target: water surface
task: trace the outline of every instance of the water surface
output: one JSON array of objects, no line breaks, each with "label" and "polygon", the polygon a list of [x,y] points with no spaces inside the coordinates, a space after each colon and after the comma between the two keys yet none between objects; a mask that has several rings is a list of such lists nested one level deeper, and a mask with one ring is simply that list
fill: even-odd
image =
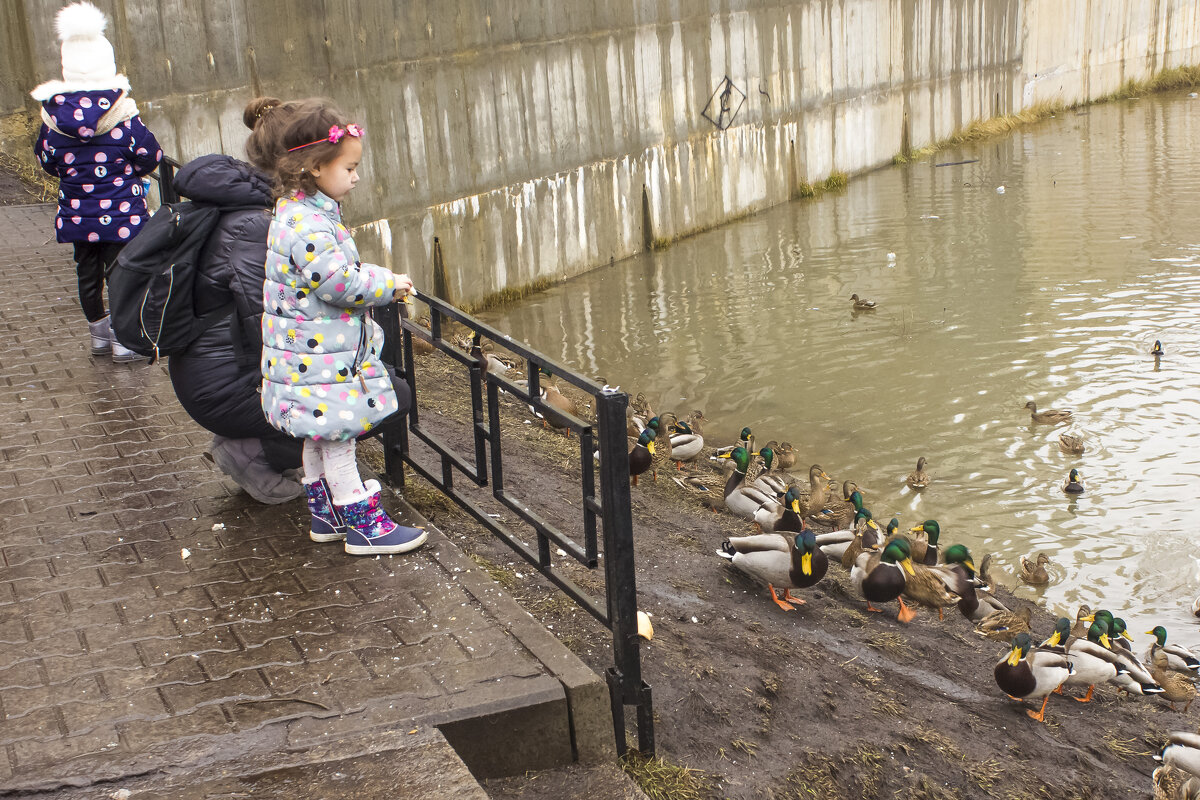
[{"label": "water surface", "polygon": [[[1196,548],[1200,503],[1200,101],[1180,93],[1072,111],[1004,137],[856,178],[845,191],[790,204],[587,274],[485,318],[577,370],[650,397],[658,409],[705,410],[709,439],[726,444],[746,424],[759,438],[791,441],[804,463],[819,462],[831,476],[858,481],[876,518],[898,516],[907,527],[936,517],[945,543],[962,542],[1013,570],[1020,555],[1046,549],[1054,559],[1052,586],[1040,593],[1050,607],[1069,614],[1080,601],[1124,615],[1136,635],[1161,621],[1184,643],[1200,639],[1189,605],[1200,589]],[[1023,404],[1032,399],[1041,406],[1074,409],[1071,426],[1032,425]],[[903,479],[923,454],[935,482],[921,495],[907,490]],[[1057,436],[1066,430],[1084,437],[1088,451],[1079,458],[1060,452]],[[1072,466],[1084,475],[1086,494],[1070,500],[1059,487]],[[875,312],[853,313],[851,293],[878,301]],[[1159,362],[1147,354],[1157,338],[1168,352]]]}]

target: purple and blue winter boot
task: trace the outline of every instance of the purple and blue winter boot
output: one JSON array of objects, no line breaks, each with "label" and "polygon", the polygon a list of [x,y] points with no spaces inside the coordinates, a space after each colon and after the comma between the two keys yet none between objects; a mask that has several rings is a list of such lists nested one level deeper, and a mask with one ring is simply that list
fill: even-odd
[{"label": "purple and blue winter boot", "polygon": [[422,529],[399,525],[389,517],[382,507],[379,483],[375,481],[367,481],[364,485],[370,494],[365,499],[335,508],[346,526],[345,553],[357,555],[397,554],[411,551],[419,547],[426,541],[428,534]]},{"label": "purple and blue winter boot", "polygon": [[310,538],[315,542],[324,543],[346,539],[347,527],[331,502],[331,493],[323,476],[316,481],[304,484],[307,496],[307,501],[311,516]]}]

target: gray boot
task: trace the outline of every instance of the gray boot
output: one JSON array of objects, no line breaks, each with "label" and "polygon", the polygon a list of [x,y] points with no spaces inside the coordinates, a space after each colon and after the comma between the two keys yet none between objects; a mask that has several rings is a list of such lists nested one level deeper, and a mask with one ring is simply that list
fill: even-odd
[{"label": "gray boot", "polygon": [[126,363],[140,360],[145,357],[137,353],[122,346],[113,333],[112,334],[110,325],[110,343],[112,358],[115,363]]},{"label": "gray boot", "polygon": [[298,474],[293,469],[281,474],[270,467],[265,457],[260,439],[231,439],[214,434],[210,448],[207,454],[221,471],[232,479],[258,502],[266,504],[277,504],[289,501],[305,493]]},{"label": "gray boot", "polygon": [[112,332],[111,334],[110,316],[106,316],[100,320],[88,323],[90,336],[90,354],[95,355],[105,355],[111,352]]}]

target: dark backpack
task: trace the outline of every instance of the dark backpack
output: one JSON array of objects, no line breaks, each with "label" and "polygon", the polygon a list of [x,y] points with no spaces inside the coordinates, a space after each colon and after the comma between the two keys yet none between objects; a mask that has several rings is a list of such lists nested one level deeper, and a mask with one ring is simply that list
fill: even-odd
[{"label": "dark backpack", "polygon": [[232,303],[198,317],[193,302],[195,278],[202,249],[221,216],[222,208],[185,201],[161,206],[120,253],[107,277],[112,331],[121,345],[153,361],[161,357],[181,354],[198,335],[230,314],[233,309]]}]

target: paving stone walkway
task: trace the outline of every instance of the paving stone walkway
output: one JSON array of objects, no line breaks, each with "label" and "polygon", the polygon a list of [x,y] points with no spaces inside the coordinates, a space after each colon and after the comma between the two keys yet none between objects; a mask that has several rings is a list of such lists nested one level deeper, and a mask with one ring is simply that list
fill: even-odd
[{"label": "paving stone walkway", "polygon": [[[437,530],[423,550],[403,557],[354,558],[335,545],[309,542],[303,501],[272,507],[256,504],[201,456],[210,438],[178,406],[163,364],[120,365],[88,355],[87,329],[75,296],[70,248],[52,241],[52,206],[0,207],[0,228],[8,233],[0,259],[0,448],[0,793],[47,790],[74,797],[72,786],[167,786],[180,775],[269,770],[402,748],[410,730],[423,748],[443,733],[466,759],[496,773],[571,760],[572,735],[566,707],[575,709],[575,755],[594,756],[611,746],[606,694],[597,678],[499,590]],[[532,724],[547,736],[533,743],[528,763],[508,751],[493,757],[479,738],[523,736],[518,724]]]}]

